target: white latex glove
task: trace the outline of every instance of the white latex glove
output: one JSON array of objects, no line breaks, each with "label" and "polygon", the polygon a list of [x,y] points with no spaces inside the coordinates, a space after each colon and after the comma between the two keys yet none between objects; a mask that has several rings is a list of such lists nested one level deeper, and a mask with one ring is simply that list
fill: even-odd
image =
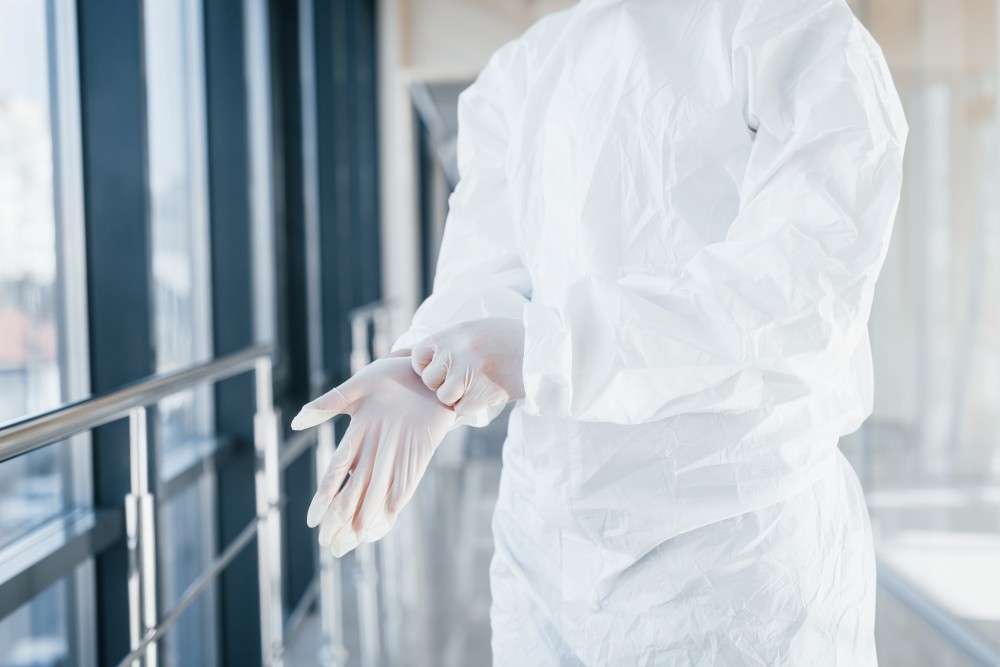
[{"label": "white latex glove", "polygon": [[411,498],[434,452],[456,419],[455,413],[438,401],[436,395],[425,387],[412,369],[408,357],[378,359],[364,368],[343,384],[304,406],[290,426],[296,431],[317,425],[339,414],[349,414],[351,422],[333,457],[308,511],[307,522],[310,527],[321,525],[319,542],[339,557],[356,547],[361,541],[372,542],[384,536],[392,526],[398,513]]},{"label": "white latex glove", "polygon": [[412,349],[411,358],[412,366],[427,387],[435,391],[438,399],[444,405],[453,406],[456,413],[461,416],[473,413],[490,405],[502,404],[524,397],[522,368],[525,333],[523,321],[511,318],[485,318],[457,324],[426,338]]}]

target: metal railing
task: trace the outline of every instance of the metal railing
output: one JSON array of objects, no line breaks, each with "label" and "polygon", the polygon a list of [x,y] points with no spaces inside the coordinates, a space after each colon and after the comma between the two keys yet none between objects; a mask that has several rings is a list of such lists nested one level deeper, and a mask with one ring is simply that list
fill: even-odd
[{"label": "metal railing", "polygon": [[[318,599],[323,633],[324,664],[341,665],[346,661],[341,586],[341,562],[324,549],[320,549],[319,574],[284,624],[281,539],[282,472],[307,451],[314,449],[317,479],[321,478],[334,451],[336,439],[333,420],[291,437],[283,447],[280,417],[274,405],[272,386],[273,346],[260,345],[177,371],[155,375],[106,395],[69,404],[0,427],[0,463],[115,421],[129,419],[130,490],[125,499],[126,538],[128,551],[128,597],[130,652],[118,665],[144,664],[154,666],[158,663],[158,641],[190,605],[220,576],[221,572],[257,537],[262,656],[264,665],[281,666],[287,640]],[[148,408],[162,399],[200,385],[211,384],[253,371],[255,382],[254,426],[256,515],[181,595],[175,606],[160,619],[157,595],[156,500],[151,479],[155,471],[148,434]],[[392,548],[377,553],[374,545],[362,544],[355,553],[357,567],[353,580],[357,588],[360,662],[366,667],[380,664],[382,642],[379,611],[379,558],[399,558]],[[356,372],[374,358],[388,353],[388,311],[382,303],[372,303],[349,313],[352,334],[351,371]],[[381,582],[387,588],[394,589],[394,582],[387,579]]]},{"label": "metal railing", "polygon": [[[272,394],[272,346],[257,346],[198,365],[154,376],[100,397],[84,400],[14,422],[0,429],[0,463],[86,431],[127,417],[130,427],[130,488],[125,500],[126,534],[128,553],[128,597],[130,652],[119,664],[129,665],[141,660],[146,665],[157,665],[157,642],[188,606],[203,592],[256,535],[258,547],[262,652],[264,665],[281,665],[284,642],[280,525],[280,449],[281,429]],[[213,383],[252,371],[255,377],[256,405],[254,421],[256,516],[181,596],[174,608],[162,619],[158,619],[156,537],[156,500],[150,488],[154,469],[148,436],[148,407],[169,396],[200,385]]]},{"label": "metal railing", "polygon": [[[377,545],[370,543],[361,543],[355,550],[354,555],[357,568],[354,576],[358,614],[361,665],[365,667],[376,667],[382,663],[382,628],[379,610],[379,583],[387,589],[387,599],[395,599],[394,581],[387,579],[380,582],[379,561],[394,557],[393,540],[386,540]],[[350,368],[352,376],[376,358],[389,355],[389,342],[387,337],[388,313],[385,305],[378,301],[358,308],[349,313],[351,332],[351,345]],[[327,567],[335,563],[335,558],[324,552],[325,563]],[[332,447],[325,451],[332,455]],[[393,571],[385,567],[382,571]],[[369,346],[369,331],[371,337]]]},{"label": "metal railing", "polygon": [[888,565],[880,561],[877,565],[877,580],[880,587],[893,596],[904,606],[907,611],[925,623],[952,647],[966,657],[971,664],[983,667],[995,667],[1000,664],[1000,655],[995,644],[918,591],[914,585]]}]

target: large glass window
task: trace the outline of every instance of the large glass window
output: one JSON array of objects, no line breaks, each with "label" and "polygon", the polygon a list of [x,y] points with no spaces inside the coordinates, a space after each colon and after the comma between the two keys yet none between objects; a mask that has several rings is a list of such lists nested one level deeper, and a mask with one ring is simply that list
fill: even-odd
[{"label": "large glass window", "polygon": [[[0,423],[48,409],[87,393],[85,282],[82,239],[82,205],[74,4],[67,0],[1,0],[0,5],[0,329]],[[84,435],[0,464],[0,547],[16,542],[70,508],[90,502],[90,463]],[[0,621],[0,665],[68,664],[72,653],[76,662],[88,663],[88,658],[71,649],[77,634],[68,623],[73,597],[91,586],[87,566],[34,598]],[[93,618],[89,610],[72,617]]]},{"label": "large glass window", "polygon": [[904,190],[892,243],[879,285],[870,327],[876,372],[875,413],[860,433],[844,443],[866,487],[882,572],[878,627],[880,657],[885,665],[957,665],[976,664],[915,611],[911,601],[892,592],[906,588],[958,623],[962,628],[1000,652],[1000,235],[998,108],[998,21],[996,0],[961,2],[862,0],[855,9],[885,50],[910,123]]},{"label": "large glass window", "polygon": [[275,231],[274,150],[271,105],[272,90],[270,74],[270,38],[268,28],[269,14],[266,0],[254,0],[244,3],[244,20],[247,96],[250,196],[255,338],[258,342],[275,342],[277,335],[277,321]]},{"label": "large glass window", "polygon": [[[212,506],[215,487],[210,478],[203,476],[199,482],[191,485],[165,503],[160,513],[160,543],[168,546],[163,551],[161,592],[167,609],[174,607],[187,589],[203,571],[214,555],[216,526],[210,514],[203,512],[204,508]],[[183,667],[189,665],[211,665],[217,663],[215,617],[216,609],[213,589],[209,588],[184,612],[166,635],[163,644],[163,657],[165,664]]]},{"label": "large glass window", "polygon": [[[212,358],[207,187],[207,165],[202,8],[200,0],[144,0],[144,37],[147,95],[147,130],[149,145],[149,188],[151,207],[154,326],[157,371],[169,371]],[[167,612],[194,578],[208,567],[214,554],[214,485],[210,475],[202,474],[188,487],[159,506],[162,609]],[[210,453],[214,447],[212,388],[207,386],[166,398],[157,405],[157,441],[160,454],[159,478],[169,479]],[[164,639],[164,663],[170,665],[214,665],[215,591],[210,587],[187,609]]]},{"label": "large glass window", "polygon": [[[147,0],[144,5],[150,189],[156,370],[167,371],[211,358],[211,351],[207,208],[204,72],[200,3],[195,0]],[[202,446],[212,427],[211,389],[204,388],[170,397],[158,406],[161,450],[166,457],[179,448]]]},{"label": "large glass window", "polygon": [[2,667],[32,667],[80,664],[84,662],[74,649],[72,627],[65,612],[70,603],[69,596],[73,586],[70,578],[64,578],[37,595],[34,599],[0,621],[0,645],[4,649],[0,661]]},{"label": "large glass window", "polygon": [[[58,405],[62,398],[60,388],[59,325],[56,271],[57,257],[53,169],[53,138],[50,110],[47,27],[45,3],[40,0],[8,0],[0,4],[0,202],[0,330],[0,421],[6,421]],[[0,466],[0,540],[17,536],[19,527],[28,527],[57,513],[63,507],[57,450],[47,448]]]}]

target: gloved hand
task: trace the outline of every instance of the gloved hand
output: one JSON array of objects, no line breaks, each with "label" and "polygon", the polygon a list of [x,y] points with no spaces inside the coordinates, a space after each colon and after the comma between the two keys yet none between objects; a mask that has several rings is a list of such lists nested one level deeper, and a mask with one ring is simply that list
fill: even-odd
[{"label": "gloved hand", "polygon": [[384,536],[392,526],[398,513],[410,499],[434,452],[456,419],[455,413],[439,402],[434,392],[427,389],[413,372],[409,358],[397,357],[377,360],[364,368],[343,384],[304,406],[291,425],[294,430],[308,429],[342,413],[352,417],[349,426],[331,461],[307,513],[307,524],[312,527],[322,524],[318,541],[339,557],[356,547],[361,541],[372,542]]},{"label": "gloved hand", "polygon": [[452,406],[459,416],[470,414],[490,405],[502,404],[524,397],[522,368],[525,332],[523,321],[511,318],[485,318],[477,320],[460,323],[428,337],[414,347],[411,353],[412,366],[427,387],[435,391],[438,399],[444,405]]}]

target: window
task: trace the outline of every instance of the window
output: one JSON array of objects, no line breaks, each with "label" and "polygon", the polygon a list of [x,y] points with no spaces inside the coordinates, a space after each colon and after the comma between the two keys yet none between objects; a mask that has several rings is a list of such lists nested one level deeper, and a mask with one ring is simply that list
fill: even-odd
[{"label": "window", "polygon": [[[74,3],[68,0],[5,0],[0,3],[0,202],[0,364],[0,422],[17,419],[87,394],[86,287],[82,238],[82,169],[80,161],[79,104]],[[85,435],[0,464],[0,546],[11,544],[74,507],[90,504],[90,464]],[[76,638],[93,632],[85,627],[72,631],[68,622],[77,597],[86,598],[93,582],[86,564],[0,621],[0,645],[6,650],[2,664],[88,663],[87,653],[74,650]],[[74,618],[92,619],[90,611],[72,614]]]},{"label": "window", "polygon": [[[169,371],[212,358],[207,185],[207,163],[202,12],[200,0],[144,0],[147,131],[149,146],[149,182],[153,275],[153,315],[157,371]],[[159,510],[162,611],[172,609],[187,586],[208,567],[214,554],[214,486],[210,475],[203,472],[169,500],[162,495]],[[159,477],[166,481],[210,454],[215,447],[212,388],[207,386],[169,397],[158,404],[156,432],[160,454]],[[163,641],[165,665],[214,664],[215,592],[210,587],[185,611]]]},{"label": "window", "polygon": [[[203,50],[200,3],[193,0],[147,0],[144,4],[148,139],[153,277],[154,328],[157,371],[168,371],[211,358],[210,301]],[[181,447],[203,447],[212,430],[212,404],[210,387],[169,397],[158,405],[158,433],[162,452],[166,457]]]},{"label": "window", "polygon": [[[5,421],[56,406],[61,402],[60,379],[59,326],[56,271],[57,257],[53,169],[53,145],[48,68],[47,26],[44,1],[19,0],[0,4],[0,198],[5,203],[0,209],[0,421]],[[30,527],[63,509],[58,451],[50,447],[0,466],[0,540],[17,536],[17,527]]]},{"label": "window", "polygon": [[[863,429],[844,444],[866,488],[884,589],[897,580],[1000,651],[1000,413],[1000,202],[998,198],[998,39],[997,2],[943,3],[869,0],[854,7],[885,51],[910,124],[904,190],[890,249],[877,291],[870,327],[876,375],[875,413]],[[886,664],[973,664],[889,592],[879,597],[879,655]]]},{"label": "window", "polygon": [[268,343],[276,341],[276,297],[275,216],[273,147],[271,103],[272,91],[270,76],[270,43],[268,27],[268,8],[265,0],[255,0],[244,4],[245,53],[247,77],[247,103],[250,162],[250,206],[253,262],[254,328],[256,342]]},{"label": "window", "polygon": [[81,662],[73,648],[69,620],[65,611],[70,605],[69,596],[73,586],[70,578],[64,578],[37,595],[34,599],[0,621],[0,646],[4,646],[4,654],[0,660],[3,667],[31,667],[47,665],[62,665],[77,664]]},{"label": "window", "polygon": [[[202,476],[198,482],[191,485],[164,503],[159,515],[160,520],[159,531],[162,556],[161,565],[163,573],[161,588],[165,609],[173,608],[186,590],[207,567],[215,552],[215,523],[204,508],[213,506],[215,487],[210,476]],[[211,665],[217,663],[215,641],[215,598],[210,587],[186,609],[167,633],[163,642],[163,660],[166,665],[182,667],[189,665]]]}]

